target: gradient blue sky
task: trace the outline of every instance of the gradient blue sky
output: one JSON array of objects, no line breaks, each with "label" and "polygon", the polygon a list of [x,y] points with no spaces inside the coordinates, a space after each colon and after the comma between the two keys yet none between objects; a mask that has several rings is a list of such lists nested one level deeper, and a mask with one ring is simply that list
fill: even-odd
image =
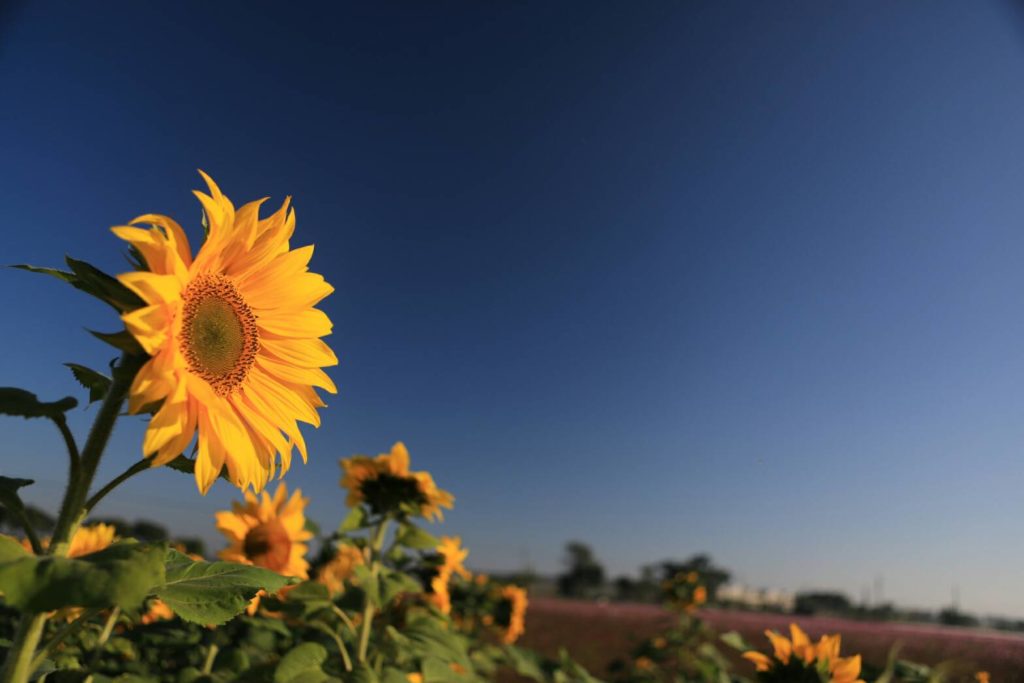
[{"label": "gradient blue sky", "polygon": [[[589,541],[613,573],[633,572],[643,563],[705,551],[754,586],[843,589],[855,597],[880,574],[887,598],[928,608],[947,603],[956,583],[965,609],[1023,616],[1024,520],[1024,34],[1013,6],[986,2],[772,3],[352,3],[300,8],[273,3],[33,3],[16,6],[0,18],[0,190],[4,263],[59,264],[65,252],[119,272],[122,246],[106,229],[147,211],[174,215],[198,235],[197,167],[208,170],[235,201],[295,195],[299,243],[316,243],[313,264],[338,290],[322,305],[334,321],[339,390],[310,441],[311,462],[293,469],[287,481],[312,496],[311,516],[328,526],[342,516],[338,457],[386,450],[398,438],[458,501],[442,531],[463,535],[474,567],[557,570],[566,539]],[[115,328],[113,312],[53,280],[5,269],[0,272],[0,381],[53,397],[79,392],[61,362],[107,363],[112,353],[83,330]],[[143,474],[110,498],[101,513],[162,519],[177,531],[212,533],[212,514],[238,495],[225,482],[201,499],[189,477],[161,470]],[[1,425],[0,470],[39,480],[27,498],[53,508],[65,478],[60,440],[48,425],[7,419]],[[141,419],[120,425],[100,478],[106,479],[139,457]],[[83,431],[96,408],[77,411],[73,424]]]}]

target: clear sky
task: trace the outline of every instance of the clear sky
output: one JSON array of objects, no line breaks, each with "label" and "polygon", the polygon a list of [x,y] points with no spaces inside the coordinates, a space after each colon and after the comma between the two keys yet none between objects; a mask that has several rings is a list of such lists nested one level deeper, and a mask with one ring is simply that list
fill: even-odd
[{"label": "clear sky", "polygon": [[[301,7],[276,3],[23,3],[0,15],[0,226],[2,262],[58,265],[66,252],[114,272],[125,269],[120,243],[107,229],[146,211],[173,215],[199,235],[196,167],[209,171],[234,201],[295,195],[298,244],[316,243],[313,264],[338,290],[322,304],[336,325],[330,341],[342,360],[321,430],[309,432],[310,464],[294,468],[286,480],[312,497],[310,516],[330,527],[343,513],[338,457],[386,450],[399,439],[458,501],[442,531],[461,534],[477,568],[558,570],[564,541],[587,540],[614,575],[657,560],[706,551],[750,585],[838,589],[856,597],[881,574],[887,599],[930,608],[948,603],[954,583],[967,610],[1024,616],[1024,267],[1024,31],[1013,6],[986,2],[819,2],[772,3],[335,3]],[[22,386],[49,398],[81,393],[61,362],[104,365],[113,354],[83,330],[115,328],[113,312],[55,281],[10,269],[0,272],[0,384]],[[188,476],[160,470],[141,475],[109,499],[101,514],[146,517],[213,539],[212,514],[238,495],[223,481],[202,499]],[[54,508],[65,476],[60,440],[49,425],[6,419],[0,424],[0,472],[39,480],[27,498]],[[142,420],[122,420],[102,471],[105,480],[139,457]],[[84,431],[96,407],[77,411],[72,423]]]}]

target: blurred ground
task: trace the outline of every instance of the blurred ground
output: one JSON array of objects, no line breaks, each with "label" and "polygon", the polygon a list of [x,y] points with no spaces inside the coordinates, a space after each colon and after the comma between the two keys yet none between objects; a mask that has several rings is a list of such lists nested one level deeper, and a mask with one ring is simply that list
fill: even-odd
[{"label": "blurred ground", "polygon": [[[861,654],[867,664],[882,667],[892,644],[902,642],[901,658],[932,665],[947,659],[961,660],[971,670],[985,669],[992,674],[992,680],[1001,683],[1024,683],[1024,636],[1009,633],[927,625],[879,622],[866,622],[820,617],[798,617],[798,623],[815,639],[824,633],[841,633],[843,654]],[[617,659],[625,659],[636,644],[674,624],[673,613],[652,605],[621,603],[604,604],[548,598],[531,598],[522,645],[554,657],[561,646],[567,648],[571,655],[598,677],[605,677],[608,665]],[[736,629],[751,645],[767,649],[767,641],[763,634],[765,629],[787,630],[794,617],[786,615],[708,609],[699,615],[720,633]],[[738,673],[751,675],[754,669],[748,662],[738,662]]]}]

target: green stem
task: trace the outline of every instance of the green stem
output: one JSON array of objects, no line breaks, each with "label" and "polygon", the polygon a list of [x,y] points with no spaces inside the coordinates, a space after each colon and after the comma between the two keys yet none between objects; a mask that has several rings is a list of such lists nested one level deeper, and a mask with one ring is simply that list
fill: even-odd
[{"label": "green stem", "polygon": [[213,665],[219,650],[219,647],[214,643],[210,643],[204,664],[202,670],[202,674],[206,675],[210,675],[212,672]]},{"label": "green stem", "polygon": [[111,491],[119,485],[136,474],[151,469],[152,463],[151,459],[143,459],[137,461],[131,466],[103,487],[86,502],[84,506],[84,513],[87,514]]},{"label": "green stem", "polygon": [[[390,520],[390,517],[384,517],[379,523],[372,538],[370,547],[371,553],[371,560],[370,569],[372,580],[376,581],[380,568],[380,556],[383,543]],[[375,613],[374,606],[367,595],[366,603],[363,614],[363,620],[358,653],[358,661],[362,663],[366,662],[366,657],[373,618]]]},{"label": "green stem", "polygon": [[357,628],[349,616],[341,609],[332,603],[331,607],[335,614],[341,619],[344,624],[353,634],[357,634]]},{"label": "green stem", "polygon": [[336,644],[343,662],[346,672],[351,672],[353,669],[352,662],[344,642],[338,634],[325,624],[317,622],[312,625],[318,630],[326,634],[334,640]]},{"label": "green stem", "polygon": [[[83,516],[83,508],[97,467],[136,372],[147,359],[139,356],[123,354],[113,374],[113,380],[96,415],[86,443],[77,459],[69,444],[71,463],[69,480],[47,554],[59,557],[67,555],[71,539]],[[32,671],[31,667],[48,615],[24,613],[20,620],[0,676],[0,683],[26,683]]]},{"label": "green stem", "polygon": [[103,650],[111,635],[117,620],[121,612],[119,607],[115,606],[112,610],[105,623],[90,660],[89,669],[94,670],[98,662]]},{"label": "green stem", "polygon": [[38,669],[46,659],[57,647],[64,639],[80,630],[92,617],[99,613],[99,609],[89,609],[76,619],[62,627],[53,637],[53,638],[40,649],[31,663],[31,670],[34,671]]}]

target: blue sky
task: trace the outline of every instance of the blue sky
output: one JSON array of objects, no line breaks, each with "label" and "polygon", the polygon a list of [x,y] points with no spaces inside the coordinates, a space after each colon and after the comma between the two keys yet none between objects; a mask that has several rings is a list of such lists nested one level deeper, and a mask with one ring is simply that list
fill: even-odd
[{"label": "blue sky", "polygon": [[[126,267],[110,227],[147,211],[173,215],[198,235],[197,168],[208,170],[235,202],[293,194],[298,214],[297,244],[316,243],[312,266],[337,288],[323,306],[334,322],[340,392],[323,413],[324,427],[309,436],[311,460],[286,479],[312,497],[310,515],[328,527],[343,514],[337,458],[386,450],[398,439],[458,500],[442,531],[463,535],[475,567],[556,571],[567,539],[589,541],[613,574],[633,572],[644,563],[705,551],[753,586],[843,589],[854,597],[881,574],[887,599],[928,608],[948,603],[954,583],[967,610],[1024,615],[1021,592],[1024,457],[1024,268],[1024,39],[1020,14],[1000,3],[807,3],[759,3],[455,3],[284,7],[276,3],[21,4],[0,15],[0,192],[4,262],[58,265],[66,252],[114,272]],[[83,330],[115,328],[114,314],[57,282],[7,269],[0,272],[0,382],[54,397],[79,392],[61,362],[104,365],[112,354]],[[224,482],[202,499],[187,476],[160,470],[140,476],[110,498],[102,514],[149,517],[213,539],[212,514],[237,496]],[[53,507],[64,480],[60,440],[46,425],[4,420],[0,471],[38,479],[29,499]],[[111,477],[138,457],[142,421],[121,422],[99,478]],[[72,420],[83,433],[94,410],[83,409]]]}]

